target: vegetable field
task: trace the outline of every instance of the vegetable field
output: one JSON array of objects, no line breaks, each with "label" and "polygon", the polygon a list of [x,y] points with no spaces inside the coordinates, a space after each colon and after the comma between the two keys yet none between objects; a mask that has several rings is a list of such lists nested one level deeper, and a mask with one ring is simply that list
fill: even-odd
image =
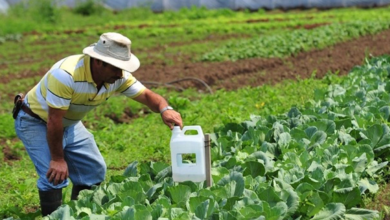
[{"label": "vegetable field", "polygon": [[22,4],[14,6],[7,15],[0,15],[0,177],[0,217],[4,219],[41,219],[34,167],[15,132],[11,113],[13,96],[31,89],[57,60],[69,55],[81,53],[83,48],[95,42],[102,33],[116,31],[128,36],[132,42],[132,51],[141,60],[141,68],[132,74],[144,84],[166,98],[172,106],[181,113],[185,125],[201,125],[204,132],[211,135],[212,170],[213,186],[193,182],[176,183],[172,180],[169,145],[171,132],[162,122],[158,114],[153,114],[146,107],[120,96],[111,97],[107,102],[88,114],[84,121],[85,126],[93,133],[108,166],[106,181],[92,190],[83,190],[77,201],[70,201],[71,185],[63,190],[63,205],[47,219],[276,219],[390,219],[390,197],[388,161],[390,157],[390,8],[348,8],[327,10],[253,11],[209,10],[202,8],[181,9],[175,12],[153,13],[146,9],[129,9],[113,12],[88,2],[73,9],[53,8],[46,1],[31,0],[34,4],[27,8]]}]

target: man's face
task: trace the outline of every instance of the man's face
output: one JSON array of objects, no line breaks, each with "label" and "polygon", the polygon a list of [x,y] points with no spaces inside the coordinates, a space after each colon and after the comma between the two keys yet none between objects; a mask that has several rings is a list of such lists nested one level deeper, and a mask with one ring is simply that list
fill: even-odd
[{"label": "man's face", "polygon": [[116,67],[106,63],[101,67],[102,69],[102,79],[104,82],[112,84],[113,83],[117,80],[122,78],[123,77],[123,73],[122,70]]}]

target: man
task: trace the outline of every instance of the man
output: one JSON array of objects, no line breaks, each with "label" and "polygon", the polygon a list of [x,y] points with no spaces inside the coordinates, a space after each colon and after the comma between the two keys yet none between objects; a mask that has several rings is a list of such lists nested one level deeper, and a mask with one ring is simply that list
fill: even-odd
[{"label": "man", "polygon": [[[93,137],[82,124],[81,120],[87,113],[106,100],[113,94],[118,92],[146,105],[154,112],[160,112],[163,122],[172,129],[174,125],[183,126],[180,114],[172,109],[164,98],[148,89],[133,77],[131,73],[137,70],[140,65],[138,58],[130,52],[131,41],[126,37],[118,33],[103,33],[97,43],[85,48],[83,54],[70,56],[59,61],[49,70],[38,84],[28,93],[15,113],[15,127],[18,137],[22,140],[39,176],[37,183],[42,213],[43,216],[48,215],[62,204],[62,188],[68,186],[68,176],[73,184],[71,199],[76,199],[80,191],[84,189],[90,189],[92,185],[98,185],[103,181],[106,173],[106,165]],[[17,112],[21,107],[21,111]]]}]

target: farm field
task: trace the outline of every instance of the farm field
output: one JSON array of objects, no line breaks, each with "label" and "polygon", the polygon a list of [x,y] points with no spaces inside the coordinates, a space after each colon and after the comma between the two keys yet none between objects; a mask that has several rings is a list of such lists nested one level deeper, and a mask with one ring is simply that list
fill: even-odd
[{"label": "farm field", "polygon": [[[174,184],[169,176],[169,147],[170,131],[161,121],[158,114],[153,114],[146,108],[117,95],[85,117],[85,125],[93,133],[108,166],[107,181],[94,191],[84,191],[79,201],[69,201],[70,185],[64,192],[64,206],[52,218],[58,217],[84,219],[110,217],[114,219],[189,219],[195,216],[201,219],[386,219],[389,212],[388,166],[386,161],[389,157],[386,144],[377,139],[388,140],[389,103],[388,86],[389,57],[383,57],[368,63],[370,59],[390,54],[390,7],[364,9],[352,8],[326,10],[256,11],[207,10],[198,8],[155,14],[145,9],[133,9],[115,13],[103,10],[87,17],[65,9],[58,10],[53,20],[44,20],[33,11],[22,17],[16,7],[9,16],[0,15],[0,175],[2,179],[0,186],[0,217],[14,219],[40,219],[39,205],[34,167],[13,129],[13,120],[10,113],[14,95],[31,89],[54,62],[68,55],[79,53],[103,32],[117,31],[132,39],[132,52],[140,58],[141,66],[133,75],[147,86],[166,97],[173,107],[181,112],[185,125],[201,125],[205,133],[213,134],[213,174],[214,188],[208,189],[199,184]],[[325,185],[338,193],[328,194],[319,184],[324,179],[328,180]],[[375,130],[381,134],[370,134]]]}]

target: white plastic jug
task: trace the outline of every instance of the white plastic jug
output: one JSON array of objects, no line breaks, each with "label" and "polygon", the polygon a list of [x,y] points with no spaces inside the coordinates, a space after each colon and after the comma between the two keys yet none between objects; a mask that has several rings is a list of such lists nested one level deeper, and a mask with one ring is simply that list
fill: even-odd
[{"label": "white plastic jug", "polygon": [[[206,180],[205,158],[205,154],[204,137],[203,132],[200,126],[185,126],[182,131],[179,126],[174,126],[170,143],[171,157],[173,180],[176,182],[190,181],[197,182],[201,182]],[[195,155],[195,163],[183,163],[183,156],[181,156],[186,154]],[[189,135],[184,133],[190,130],[196,130],[198,134],[194,135]]]}]

